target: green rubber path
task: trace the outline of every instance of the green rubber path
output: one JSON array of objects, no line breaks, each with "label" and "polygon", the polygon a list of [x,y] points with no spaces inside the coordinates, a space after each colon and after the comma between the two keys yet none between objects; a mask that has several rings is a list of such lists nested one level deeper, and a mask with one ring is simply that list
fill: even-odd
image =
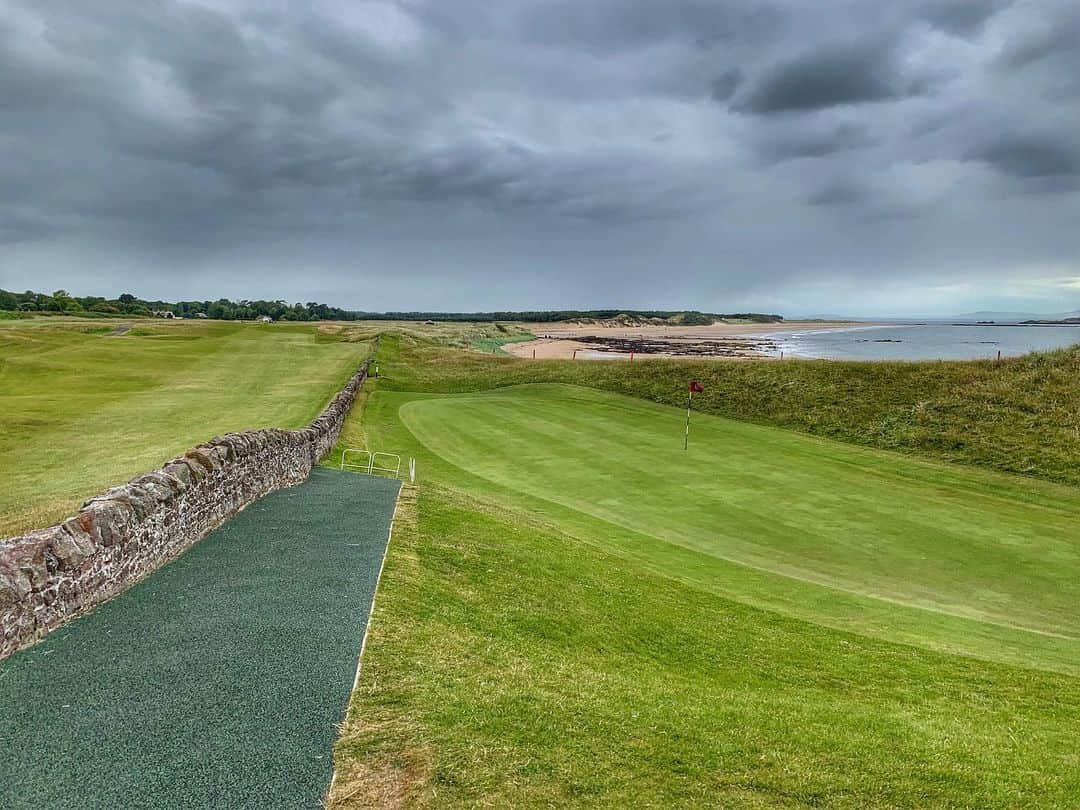
[{"label": "green rubber path", "polygon": [[135,587],[0,664],[0,808],[153,808],[320,807],[332,773],[331,751],[352,685],[400,483],[318,468],[304,484],[268,495]]}]

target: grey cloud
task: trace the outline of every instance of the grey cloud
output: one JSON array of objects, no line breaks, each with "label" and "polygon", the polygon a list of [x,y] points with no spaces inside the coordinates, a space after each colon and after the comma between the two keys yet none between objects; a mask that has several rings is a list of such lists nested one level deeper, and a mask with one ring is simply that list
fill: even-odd
[{"label": "grey cloud", "polygon": [[521,39],[551,45],[581,48],[606,53],[650,46],[658,42],[675,39],[691,42],[698,47],[708,48],[734,40],[757,41],[776,34],[784,25],[786,17],[769,3],[740,0],[718,3],[707,0],[671,0],[661,3],[650,0],[594,0],[585,4],[574,0],[541,0],[522,4],[523,12],[516,16],[515,26]]},{"label": "grey cloud", "polygon": [[724,71],[710,82],[710,96],[714,101],[721,102],[726,102],[732,97],[738,88],[744,82],[744,77],[741,71],[735,67]]},{"label": "grey cloud", "polygon": [[870,196],[866,189],[853,181],[845,179],[830,181],[820,188],[808,195],[806,199],[809,204],[815,206],[840,206],[860,204],[866,202]]},{"label": "grey cloud", "polygon": [[899,63],[891,44],[872,41],[860,42],[824,45],[767,69],[737,102],[734,108],[740,111],[764,115],[789,112],[798,112],[899,99],[927,90],[925,77],[909,75]]},{"label": "grey cloud", "polygon": [[937,28],[948,33],[960,36],[971,36],[980,32],[986,24],[995,14],[1012,5],[1015,0],[931,0],[921,7],[921,16]]},{"label": "grey cloud", "polygon": [[851,150],[868,148],[878,143],[865,126],[857,123],[841,123],[833,125],[812,124],[808,126],[791,126],[780,128],[776,132],[767,131],[759,134],[755,141],[756,151],[767,163],[800,158],[820,158]]},{"label": "grey cloud", "polygon": [[58,233],[59,229],[56,225],[36,216],[0,209],[0,245],[37,241],[41,240]]},{"label": "grey cloud", "polygon": [[1080,8],[1072,5],[1061,8],[1053,9],[1046,13],[1033,15],[1030,24],[1009,36],[999,58],[999,63],[1005,68],[1019,70],[1056,54],[1076,56],[1080,48]]},{"label": "grey cloud", "polygon": [[1020,178],[1042,178],[1080,174],[1080,155],[1075,146],[1064,143],[1059,137],[1024,135],[1000,137],[972,153],[971,158],[985,162],[1005,174]]},{"label": "grey cloud", "polygon": [[[613,305],[722,307],[766,293],[781,309],[793,284],[840,277],[873,281],[917,267],[944,277],[961,265],[1011,270],[1076,257],[1078,109],[1066,0],[922,0],[894,5],[862,0],[730,0],[596,0],[454,0],[317,0],[303,5],[242,0],[0,0],[0,219],[0,286],[48,286],[98,293],[114,279],[138,280],[146,294],[312,296],[322,289],[343,305],[396,308]],[[1010,227],[1025,234],[1013,244],[995,238]]]}]

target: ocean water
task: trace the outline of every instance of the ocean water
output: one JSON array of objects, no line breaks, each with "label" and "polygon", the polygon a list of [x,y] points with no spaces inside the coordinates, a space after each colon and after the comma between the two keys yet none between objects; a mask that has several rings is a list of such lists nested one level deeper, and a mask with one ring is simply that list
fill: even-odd
[{"label": "ocean water", "polygon": [[1066,347],[1080,342],[1080,326],[963,325],[917,324],[911,325],[867,326],[835,330],[809,329],[801,332],[761,334],[772,339],[787,356],[818,358],[864,360],[993,359],[1000,350],[1003,357],[1016,356],[1035,351]]}]

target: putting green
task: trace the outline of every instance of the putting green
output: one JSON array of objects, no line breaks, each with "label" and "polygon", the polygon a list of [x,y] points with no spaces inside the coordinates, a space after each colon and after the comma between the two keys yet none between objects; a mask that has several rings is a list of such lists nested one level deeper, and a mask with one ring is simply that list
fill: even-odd
[{"label": "putting green", "polygon": [[542,500],[553,519],[587,530],[605,524],[616,531],[594,530],[595,542],[610,545],[662,571],[755,604],[825,624],[987,657],[1074,672],[1080,657],[1080,493],[1072,489],[854,447],[781,430],[696,414],[689,451],[682,451],[683,413],[675,409],[573,386],[532,384],[472,395],[401,398],[399,419],[430,452],[471,475]]}]

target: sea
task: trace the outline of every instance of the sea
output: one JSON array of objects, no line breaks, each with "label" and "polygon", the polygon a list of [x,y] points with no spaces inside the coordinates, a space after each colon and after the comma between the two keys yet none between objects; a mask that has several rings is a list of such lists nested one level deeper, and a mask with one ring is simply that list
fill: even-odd
[{"label": "sea", "polygon": [[960,324],[891,324],[861,326],[839,329],[817,329],[810,327],[805,331],[781,333],[761,333],[761,337],[769,337],[786,356],[797,357],[860,360],[944,360],[995,359],[1000,351],[1002,357],[1018,356],[1032,352],[1065,347],[1080,343],[1080,325]]}]

